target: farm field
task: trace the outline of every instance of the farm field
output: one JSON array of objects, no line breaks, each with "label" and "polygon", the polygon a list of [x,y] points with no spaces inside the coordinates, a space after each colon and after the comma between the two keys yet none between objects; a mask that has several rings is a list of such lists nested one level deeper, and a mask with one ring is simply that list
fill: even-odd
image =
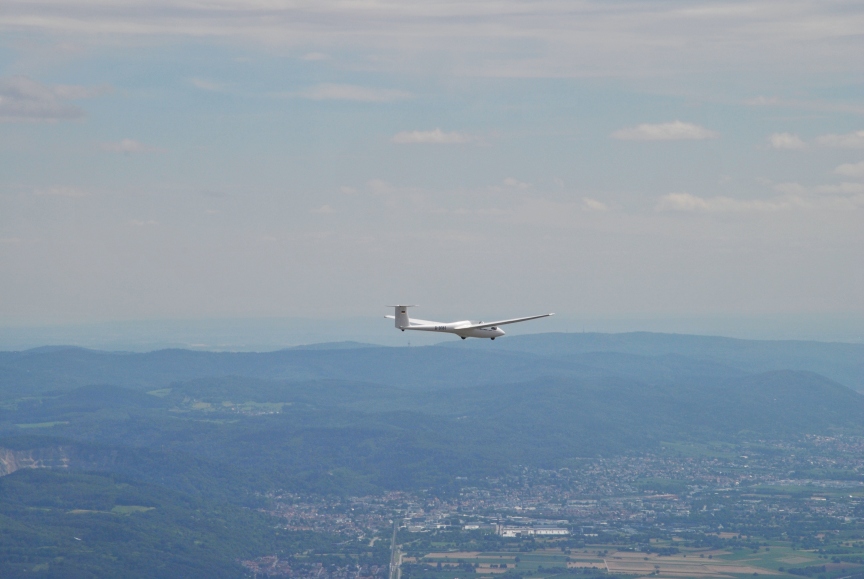
[{"label": "farm field", "polygon": [[674,549],[678,552],[669,555],[625,549],[618,545],[593,545],[584,548],[570,549],[545,545],[530,551],[492,551],[443,551],[431,552],[420,558],[405,558],[407,577],[426,579],[463,579],[470,574],[481,576],[503,575],[517,577],[548,579],[576,575],[593,574],[624,577],[697,578],[727,579],[758,576],[785,577],[857,577],[864,569],[860,564],[845,562],[832,562],[815,551],[794,549],[779,542],[759,549],[729,550],[675,547],[675,541],[663,541],[650,544],[655,550]]}]

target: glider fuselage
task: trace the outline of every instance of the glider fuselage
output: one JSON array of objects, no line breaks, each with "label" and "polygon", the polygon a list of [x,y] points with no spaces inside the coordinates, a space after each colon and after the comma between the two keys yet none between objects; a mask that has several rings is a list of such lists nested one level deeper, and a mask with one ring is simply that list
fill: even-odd
[{"label": "glider fuselage", "polygon": [[[428,322],[419,320],[409,320],[412,322],[422,322],[422,327],[413,327],[409,326],[401,329],[410,329],[422,331],[430,331],[450,333],[455,334],[461,337],[490,338],[499,337],[505,335],[504,331],[494,326],[487,328],[475,328],[459,329],[464,327],[475,325],[482,322],[463,321],[447,323]],[[431,328],[424,327],[428,325],[434,326]]]}]

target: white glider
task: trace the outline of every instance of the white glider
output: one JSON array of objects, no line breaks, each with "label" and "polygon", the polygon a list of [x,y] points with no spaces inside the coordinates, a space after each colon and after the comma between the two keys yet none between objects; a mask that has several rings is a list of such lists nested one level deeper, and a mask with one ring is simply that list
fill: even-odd
[{"label": "white glider", "polygon": [[469,337],[494,339],[506,334],[499,326],[546,317],[555,315],[552,313],[492,322],[474,321],[460,321],[447,323],[409,318],[407,311],[409,307],[418,307],[407,305],[386,306],[395,308],[394,315],[387,315],[386,318],[395,319],[395,327],[403,331],[410,330],[452,333],[457,335],[464,339]]}]

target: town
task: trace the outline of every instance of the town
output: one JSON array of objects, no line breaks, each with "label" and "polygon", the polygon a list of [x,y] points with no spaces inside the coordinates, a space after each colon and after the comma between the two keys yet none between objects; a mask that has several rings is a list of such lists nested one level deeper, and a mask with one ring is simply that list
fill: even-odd
[{"label": "town", "polygon": [[[664,565],[692,564],[693,557],[709,560],[713,570],[738,551],[764,554],[745,565],[749,572],[806,574],[844,572],[864,562],[861,550],[864,528],[864,438],[842,436],[807,436],[793,443],[765,441],[746,444],[668,444],[658,453],[624,457],[575,459],[570,466],[554,470],[520,468],[505,476],[466,482],[457,492],[395,492],[363,497],[331,497],[278,493],[269,496],[269,512],[285,530],[318,531],[341,537],[355,550],[357,544],[388,546],[394,523],[398,527],[399,573],[413,577],[529,571],[536,577],[537,568],[586,571],[623,574],[655,574],[654,559],[665,556]],[[257,567],[259,573],[298,577],[311,575],[285,563],[285,569]],[[313,576],[342,577],[347,569],[333,563],[330,570],[318,567]],[[556,560],[527,565],[527,553],[548,554],[557,551]],[[376,573],[388,565],[384,549],[378,554]],[[353,576],[373,575],[367,560],[365,571],[358,566]],[[511,551],[523,554],[520,562],[501,554]],[[304,565],[320,563],[307,554]],[[617,551],[619,560],[602,555]]]}]

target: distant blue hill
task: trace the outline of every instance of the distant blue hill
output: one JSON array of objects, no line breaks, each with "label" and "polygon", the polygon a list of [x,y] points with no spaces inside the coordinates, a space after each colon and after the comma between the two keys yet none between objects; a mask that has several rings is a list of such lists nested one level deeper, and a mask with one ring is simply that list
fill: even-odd
[{"label": "distant blue hill", "polygon": [[[614,334],[594,333],[551,333],[514,336],[492,342],[477,340],[464,345],[472,349],[497,351],[506,350],[557,358],[598,352],[631,354],[651,357],[673,355],[717,363],[751,372],[789,369],[810,371],[819,373],[859,391],[864,390],[864,344],[790,341],[746,340],[722,337],[638,332]],[[460,347],[459,343],[447,343],[446,347]]]},{"label": "distant blue hill", "polygon": [[856,344],[791,341],[761,341],[688,335],[641,333],[613,334],[574,334],[550,333],[508,337],[497,340],[459,340],[436,346],[392,348],[352,342],[318,344],[265,353],[208,352],[172,349],[143,353],[106,352],[76,348],[50,347],[18,352],[0,352],[0,388],[21,393],[32,393],[99,383],[109,383],[133,388],[152,389],[164,387],[176,381],[232,375],[281,380],[350,379],[420,389],[457,387],[498,382],[517,382],[543,376],[571,376],[586,377],[613,374],[639,377],[646,380],[675,376],[677,380],[692,375],[732,376],[746,373],[785,370],[812,371],[856,390],[864,390],[864,345]]}]

